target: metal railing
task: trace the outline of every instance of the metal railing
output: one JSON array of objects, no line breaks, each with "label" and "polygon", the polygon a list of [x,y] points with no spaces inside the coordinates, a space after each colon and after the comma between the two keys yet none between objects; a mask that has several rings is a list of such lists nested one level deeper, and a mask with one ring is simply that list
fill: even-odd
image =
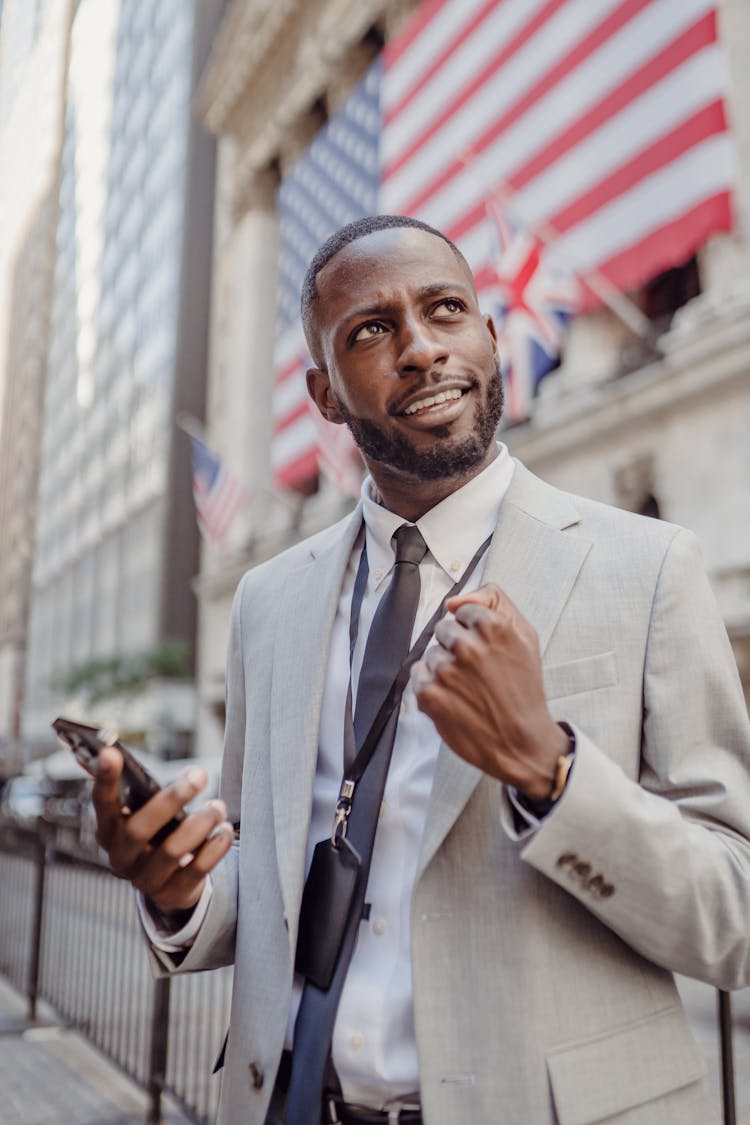
[{"label": "metal railing", "polygon": [[[0,834],[0,970],[29,1000],[28,1019],[36,1020],[39,997],[49,1003],[69,1026],[83,1032],[104,1054],[150,1094],[149,1125],[161,1121],[161,1093],[168,1092],[191,1120],[201,1125],[213,1125],[218,1101],[218,1080],[210,1075],[228,1023],[231,969],[154,980],[149,969],[130,885],[114,878],[105,866],[47,847],[42,836],[14,829],[10,835]],[[720,1046],[720,1073],[724,1125],[737,1125],[730,993],[717,991],[717,1012]]]},{"label": "metal railing", "polygon": [[100,1051],[149,1094],[149,1123],[161,1121],[161,1095],[167,1091],[191,1120],[201,1125],[210,1125],[215,1120],[218,1097],[218,1079],[210,1076],[228,1022],[231,969],[154,980],[148,963],[131,888],[98,863],[51,849],[42,836],[15,829],[0,836],[0,972],[28,997],[28,1020],[36,1021],[40,998],[49,1003],[66,1025],[83,1033]]}]

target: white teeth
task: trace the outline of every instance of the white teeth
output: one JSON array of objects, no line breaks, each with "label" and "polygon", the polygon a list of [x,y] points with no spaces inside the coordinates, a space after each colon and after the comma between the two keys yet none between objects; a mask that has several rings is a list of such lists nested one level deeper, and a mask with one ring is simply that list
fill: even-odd
[{"label": "white teeth", "polygon": [[440,392],[436,395],[427,397],[412,404],[404,412],[405,415],[410,415],[426,408],[460,398],[463,393],[459,390],[452,390],[444,392]]}]

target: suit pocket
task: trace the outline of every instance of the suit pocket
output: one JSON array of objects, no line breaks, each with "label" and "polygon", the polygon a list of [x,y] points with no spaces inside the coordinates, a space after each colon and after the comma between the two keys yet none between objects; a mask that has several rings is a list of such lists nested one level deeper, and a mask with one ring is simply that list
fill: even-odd
[{"label": "suit pocket", "polygon": [[705,1078],[706,1068],[690,1032],[682,1008],[672,1008],[595,1039],[553,1051],[547,1056],[547,1067],[559,1125],[591,1125],[668,1095]]},{"label": "suit pocket", "polygon": [[543,667],[543,675],[545,695],[548,700],[560,698],[617,684],[617,675],[614,650],[562,664]]}]

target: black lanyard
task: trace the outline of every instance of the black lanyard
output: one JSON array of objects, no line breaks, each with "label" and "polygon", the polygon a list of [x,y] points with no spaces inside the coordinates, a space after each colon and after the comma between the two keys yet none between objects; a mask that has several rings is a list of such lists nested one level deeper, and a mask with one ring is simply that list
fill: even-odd
[{"label": "black lanyard", "polygon": [[412,667],[422,656],[432,636],[435,626],[444,614],[446,601],[461,592],[492,539],[492,534],[478,548],[461,578],[447,593],[413,645],[395,677],[357,754],[355,743],[352,704],[351,664],[358,634],[360,613],[369,571],[365,541],[353,589],[350,617],[350,675],[345,708],[344,729],[344,776],[337,804],[333,835],[346,834],[346,825],[355,789],[371,759],[387,721],[400,701]]}]

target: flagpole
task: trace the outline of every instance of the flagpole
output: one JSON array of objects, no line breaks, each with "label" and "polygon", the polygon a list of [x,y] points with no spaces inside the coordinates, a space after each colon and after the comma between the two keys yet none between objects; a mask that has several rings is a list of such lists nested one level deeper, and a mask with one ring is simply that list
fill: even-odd
[{"label": "flagpole", "polygon": [[[507,186],[500,184],[489,192],[509,213],[513,219],[546,247],[551,249],[560,262],[573,274],[638,338],[649,344],[661,355],[663,354],[653,326],[647,317],[630,298],[619,290],[601,271],[594,269],[583,271],[567,260],[556,244],[561,235],[549,221],[534,227],[525,222],[515,202],[515,195]],[[461,158],[467,170],[475,179],[479,179],[470,166],[474,158],[471,152]]]}]

